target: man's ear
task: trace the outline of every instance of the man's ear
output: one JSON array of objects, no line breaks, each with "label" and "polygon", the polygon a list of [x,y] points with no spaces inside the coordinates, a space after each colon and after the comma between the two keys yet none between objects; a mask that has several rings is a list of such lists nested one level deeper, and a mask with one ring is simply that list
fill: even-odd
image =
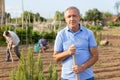
[{"label": "man's ear", "polygon": [[66,22],[65,16],[64,18],[65,22]]},{"label": "man's ear", "polygon": [[64,22],[65,20],[65,16],[63,20]]}]

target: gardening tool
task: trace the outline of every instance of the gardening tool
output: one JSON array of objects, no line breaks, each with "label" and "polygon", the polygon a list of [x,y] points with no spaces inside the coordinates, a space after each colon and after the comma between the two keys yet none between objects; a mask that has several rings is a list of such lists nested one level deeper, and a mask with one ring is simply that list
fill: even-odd
[{"label": "gardening tool", "polygon": [[13,59],[12,55],[9,44],[8,43],[8,47],[10,55],[12,62],[13,64]]},{"label": "gardening tool", "polygon": [[[75,55],[72,55],[74,65],[76,65],[76,60]],[[78,75],[77,73],[76,76],[76,80],[79,80]]]},{"label": "gardening tool", "polygon": [[[76,59],[75,55],[76,54],[72,55],[74,65],[76,65]],[[78,74],[76,74],[76,80],[80,80],[78,76]],[[74,46],[73,44],[72,46]]]}]

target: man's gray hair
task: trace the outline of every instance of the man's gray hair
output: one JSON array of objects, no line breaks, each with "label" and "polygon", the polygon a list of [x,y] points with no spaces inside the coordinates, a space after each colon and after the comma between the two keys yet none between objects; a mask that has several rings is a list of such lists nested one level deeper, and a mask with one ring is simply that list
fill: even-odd
[{"label": "man's gray hair", "polygon": [[68,7],[65,11],[64,14],[65,16],[66,11],[70,10],[71,9],[76,9],[78,13],[79,16],[80,14],[80,12],[78,8],[73,6],[70,6],[72,7]]}]

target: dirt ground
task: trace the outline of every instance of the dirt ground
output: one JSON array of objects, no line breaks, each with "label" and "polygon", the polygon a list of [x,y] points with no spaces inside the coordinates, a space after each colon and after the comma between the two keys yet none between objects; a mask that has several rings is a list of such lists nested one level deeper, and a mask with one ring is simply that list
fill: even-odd
[{"label": "dirt ground", "polygon": [[[110,29],[111,35],[108,30],[106,30],[103,32],[105,36],[109,41],[109,45],[107,46],[99,46],[98,49],[99,55],[99,59],[98,61],[93,67],[95,75],[95,80],[120,80],[120,36],[118,35],[116,35],[118,33],[119,34],[119,31],[120,29],[118,29],[111,31]],[[18,65],[19,60],[18,59],[14,53],[12,51],[13,55],[14,63],[10,62],[4,62],[5,58],[5,53],[6,47],[0,47],[0,80],[9,80],[9,77],[10,71],[17,67]],[[48,50],[47,50],[45,54],[41,54],[42,59],[45,70],[43,71],[46,72],[48,71],[45,69],[49,67],[47,66],[51,63],[56,65],[59,76],[61,71],[61,67],[60,63],[55,63],[57,62],[53,61],[52,55],[53,51],[53,47]],[[20,48],[20,50],[24,50],[25,52],[24,54],[28,53],[27,52],[27,47],[29,46],[25,45],[21,45]],[[33,53],[35,58],[38,56],[38,53]],[[112,34],[115,33],[116,32],[115,36],[114,34],[112,37],[111,34]],[[33,45],[29,45],[32,47],[33,47]]]},{"label": "dirt ground", "polygon": [[[93,66],[96,80],[120,80],[120,51],[119,47],[112,47],[108,46],[102,47],[104,46],[100,46],[98,47],[99,53],[99,61]],[[19,61],[15,54],[13,54],[14,62],[15,63],[9,62],[4,62],[5,58],[5,51],[6,47],[0,47],[0,80],[9,80],[9,75],[11,70],[18,66],[18,63]],[[60,64],[57,64],[57,63],[53,61],[52,57],[53,49],[49,49],[45,54],[41,54],[42,56],[43,63],[46,68],[50,63],[51,62],[57,66],[58,73],[60,74],[60,70],[61,68]],[[27,46],[20,46],[20,49],[22,49],[26,50],[26,47],[29,47]],[[33,53],[35,58],[36,57],[38,56],[38,53]]]},{"label": "dirt ground", "polygon": [[[6,54],[6,47],[0,47],[0,80],[10,80],[9,77],[11,71],[15,68],[17,68],[19,61],[19,60],[16,56],[12,50],[11,52],[13,55],[13,60],[14,58],[13,63],[11,62],[5,62]],[[53,51],[53,47],[49,49],[48,49],[45,54],[41,53],[37,53],[33,52],[35,60],[36,58],[37,60],[38,54],[41,54],[42,62],[43,60],[44,73],[47,73],[49,64],[51,63],[55,65],[56,66],[60,66],[56,69],[58,69],[58,74],[60,74],[60,69],[61,69],[60,65],[53,60],[52,55]],[[20,51],[24,51],[23,52],[25,55],[26,58],[28,56],[26,56],[28,52],[28,47],[32,47],[33,49],[33,45],[28,45],[30,46],[26,45],[21,45],[20,47]]]}]

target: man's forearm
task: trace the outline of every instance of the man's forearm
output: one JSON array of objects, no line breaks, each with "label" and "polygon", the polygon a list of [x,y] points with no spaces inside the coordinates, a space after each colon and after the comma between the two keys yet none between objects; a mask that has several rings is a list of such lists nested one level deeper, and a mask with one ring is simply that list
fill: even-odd
[{"label": "man's forearm", "polygon": [[67,51],[63,52],[58,52],[54,53],[53,58],[56,60],[54,61],[61,62],[62,61],[69,56],[70,56],[67,52]]},{"label": "man's forearm", "polygon": [[86,69],[90,67],[96,63],[98,59],[98,55],[93,55],[95,56],[92,56],[89,60],[85,62],[82,66],[84,66],[85,70]]},{"label": "man's forearm", "polygon": [[10,42],[9,44],[9,48],[12,49],[13,42]]}]

